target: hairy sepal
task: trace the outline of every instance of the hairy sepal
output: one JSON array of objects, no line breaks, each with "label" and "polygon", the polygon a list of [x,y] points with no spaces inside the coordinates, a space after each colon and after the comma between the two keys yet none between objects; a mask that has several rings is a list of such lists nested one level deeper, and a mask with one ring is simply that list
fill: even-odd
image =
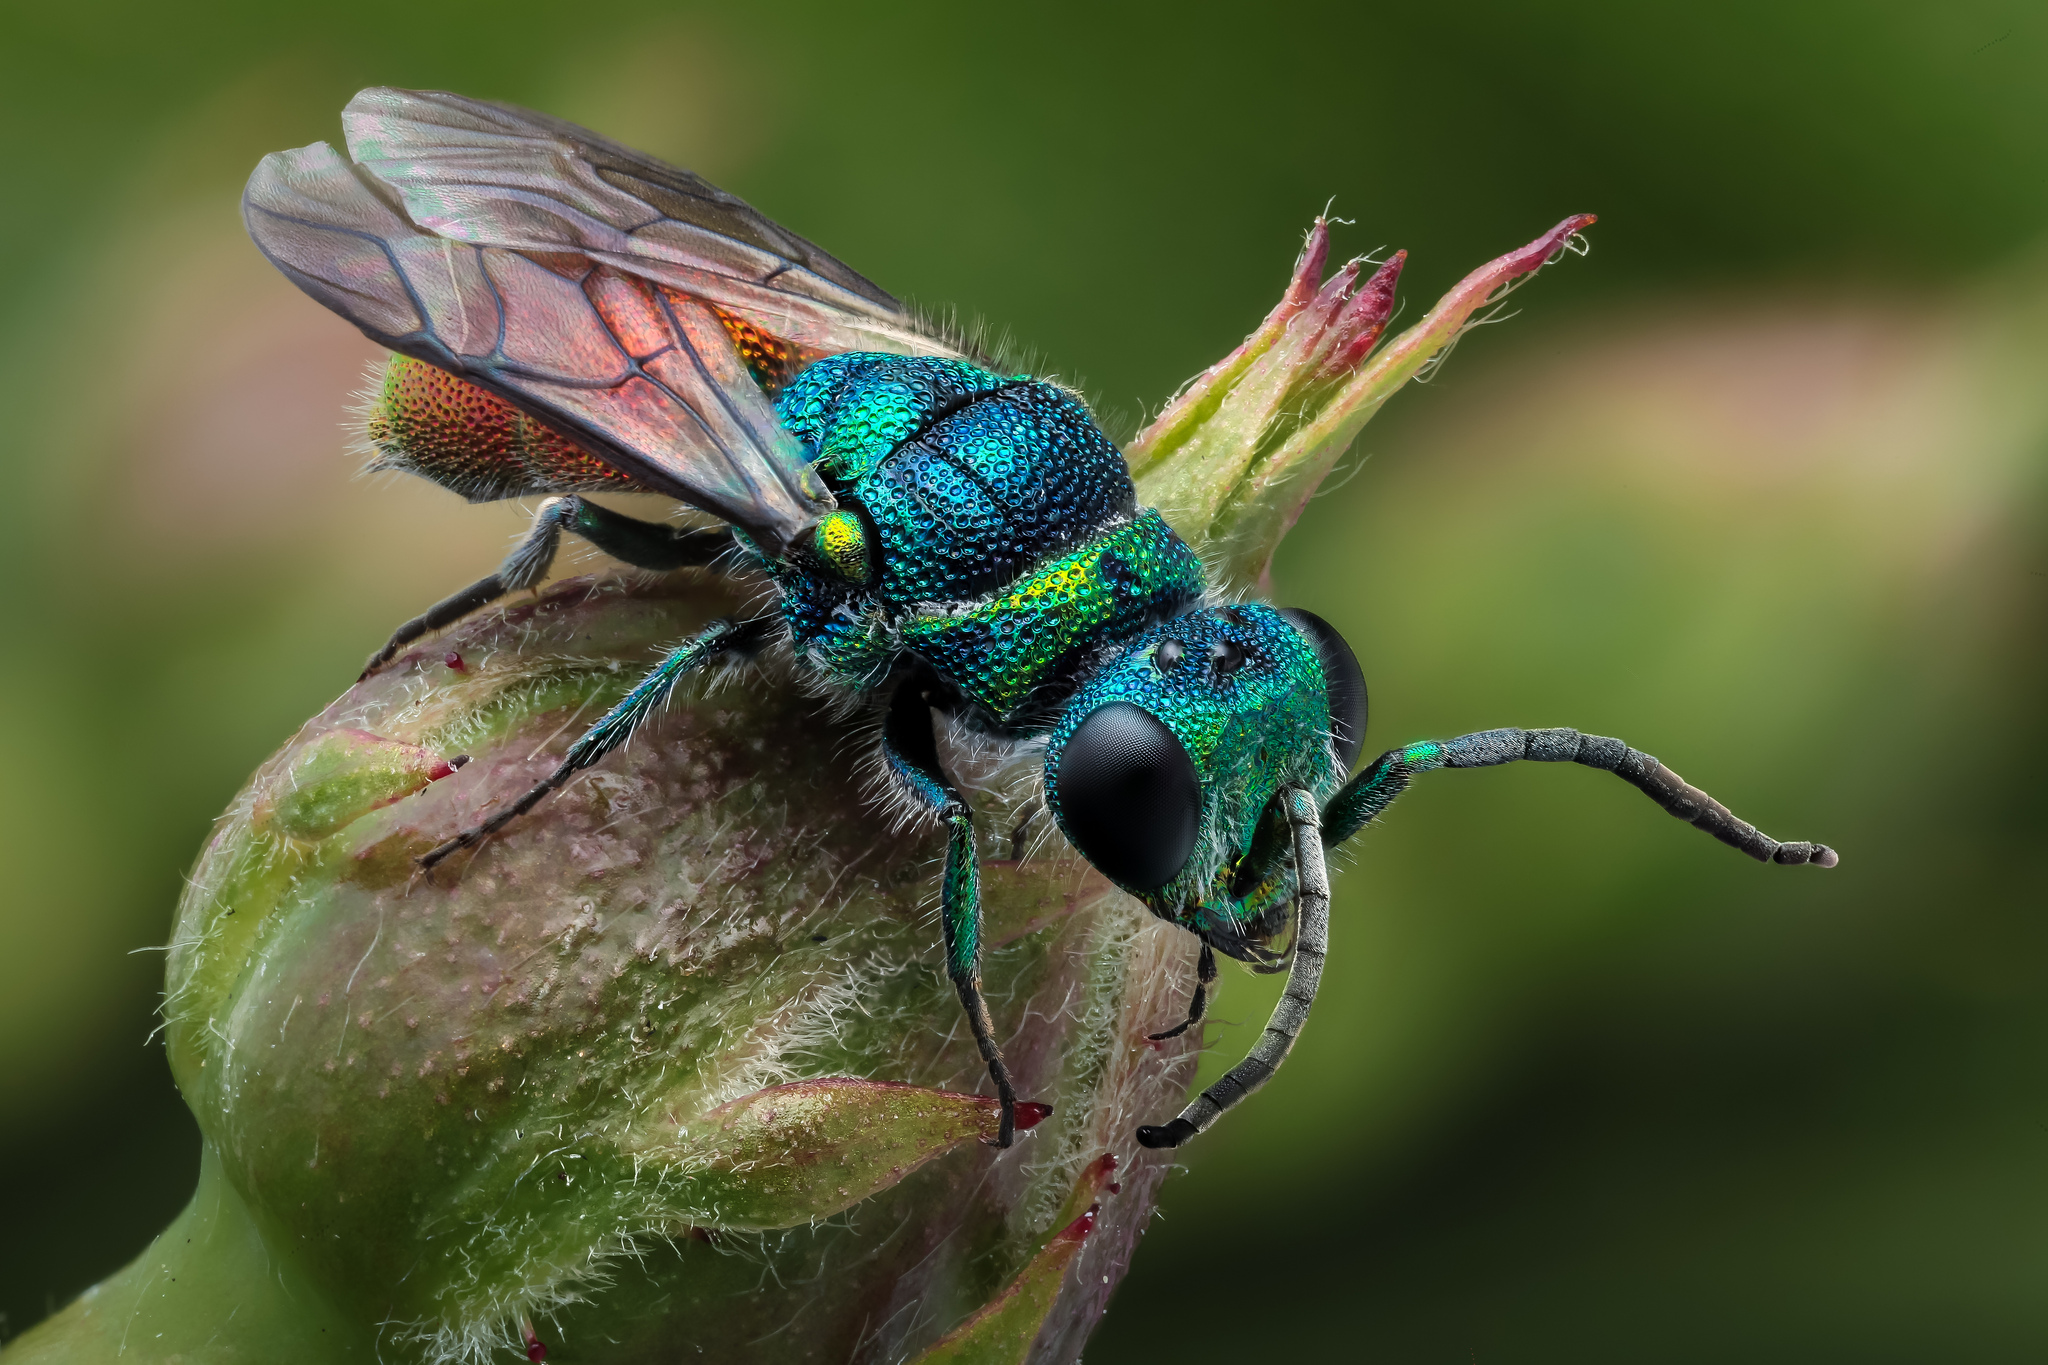
[{"label": "hairy sepal", "polygon": [[[1194,944],[1122,898],[1055,839],[1016,859],[1011,846],[1031,793],[976,790],[989,904],[983,975],[1021,1097],[1055,1109],[1006,1153],[989,1146],[996,1109],[941,959],[932,895],[940,844],[933,830],[895,827],[860,795],[859,749],[873,734],[792,685],[774,654],[682,696],[626,748],[503,833],[426,874],[413,859],[546,775],[578,732],[671,646],[746,598],[685,577],[579,581],[467,623],[350,690],[260,770],[219,825],[188,882],[168,964],[167,1047],[221,1182],[247,1204],[249,1233],[298,1268],[290,1292],[316,1295],[393,1360],[480,1361],[520,1347],[526,1322],[563,1355],[619,1361],[700,1349],[713,1358],[779,1359],[768,1338],[837,1357],[923,1342],[991,1302],[990,1265],[1028,1262],[1079,1172],[1115,1145],[1131,1164],[1089,1243],[1086,1291],[1045,1326],[1071,1358],[1126,1263],[1164,1168],[1130,1145],[1135,1126],[1180,1103],[1194,1044],[1160,1051],[1142,1039],[1186,1006]],[[159,1329],[196,1350],[217,1328],[205,1257],[152,1276],[161,1257],[110,1280],[164,1296]],[[82,1308],[42,1328],[54,1342],[90,1326]]]},{"label": "hairy sepal", "polygon": [[1362,262],[1349,262],[1326,282],[1320,280],[1328,249],[1327,220],[1318,219],[1279,304],[1241,346],[1187,387],[1126,449],[1141,501],[1157,507],[1226,583],[1265,589],[1274,550],[1361,429],[1396,390],[1440,359],[1480,311],[1525,277],[1568,250],[1584,249],[1577,234],[1596,219],[1576,214],[1529,244],[1472,271],[1415,325],[1375,351],[1372,347],[1391,312],[1401,252],[1361,282]]}]

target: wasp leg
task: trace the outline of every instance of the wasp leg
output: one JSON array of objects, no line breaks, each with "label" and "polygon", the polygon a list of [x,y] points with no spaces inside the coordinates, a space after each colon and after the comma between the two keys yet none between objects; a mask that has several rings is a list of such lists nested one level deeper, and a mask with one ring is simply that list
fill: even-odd
[{"label": "wasp leg", "polygon": [[1017,1125],[1017,1096],[994,1034],[993,1024],[982,993],[980,971],[982,912],[972,812],[940,767],[927,690],[922,679],[913,677],[897,687],[884,723],[882,738],[883,759],[904,790],[918,803],[939,817],[948,830],[947,856],[942,885],[942,918],[948,971],[998,1093],[1001,1110],[999,1134],[992,1144],[1002,1149],[1012,1145]]},{"label": "wasp leg", "polygon": [[1789,865],[1836,866],[1839,855],[1825,844],[1777,841],[1732,814],[1724,805],[1690,785],[1656,759],[1616,739],[1589,735],[1567,728],[1526,730],[1510,728],[1469,734],[1445,742],[1425,741],[1384,753],[1342,788],[1324,810],[1326,841],[1331,847],[1343,842],[1372,820],[1404,790],[1415,775],[1440,768],[1467,768],[1493,766],[1515,761],[1572,762],[1608,771],[1637,787],[1667,811],[1760,861]]},{"label": "wasp leg", "polygon": [[623,744],[648,717],[666,703],[677,683],[685,676],[727,653],[758,645],[770,632],[774,618],[758,618],[748,621],[718,620],[674,651],[574,744],[556,770],[513,804],[480,825],[465,830],[416,859],[421,867],[429,870],[452,853],[478,843],[528,811],[579,772],[594,765]]},{"label": "wasp leg", "polygon": [[635,567],[659,571],[709,564],[733,544],[727,531],[677,528],[628,517],[574,495],[549,498],[541,504],[529,533],[511,551],[496,572],[445,599],[399,627],[383,647],[368,660],[362,678],[378,670],[408,644],[428,633],[448,626],[505,595],[541,583],[555,559],[563,531],[573,532],[600,550]]},{"label": "wasp leg", "polygon": [[1218,1117],[1265,1083],[1285,1060],[1314,1003],[1327,953],[1330,896],[1321,823],[1313,796],[1299,788],[1285,789],[1286,816],[1292,832],[1296,872],[1296,937],[1287,985],[1264,1031],[1247,1056],[1164,1126],[1140,1126],[1135,1137],[1147,1148],[1177,1148],[1209,1127]]},{"label": "wasp leg", "polygon": [[1217,980],[1218,972],[1213,949],[1205,940],[1201,946],[1198,967],[1197,983],[1192,994],[1187,1017],[1182,1023],[1164,1032],[1148,1035],[1150,1041],[1163,1041],[1179,1036],[1202,1019],[1206,1008],[1208,988]]},{"label": "wasp leg", "polygon": [[1021,863],[1024,857],[1026,841],[1033,821],[1039,812],[1035,799],[1028,805],[1013,828],[1010,835],[1010,856],[1008,861],[1012,863]]}]

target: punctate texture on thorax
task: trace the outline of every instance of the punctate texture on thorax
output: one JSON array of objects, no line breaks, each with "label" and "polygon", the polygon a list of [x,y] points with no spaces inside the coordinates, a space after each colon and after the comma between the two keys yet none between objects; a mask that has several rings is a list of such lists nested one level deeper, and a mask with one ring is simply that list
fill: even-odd
[{"label": "punctate texture on thorax", "polygon": [[965,362],[855,353],[822,360],[794,380],[778,401],[781,418],[812,453],[833,492],[863,508],[880,543],[880,571],[873,591],[890,605],[969,600],[1010,582],[1018,573],[1135,510],[1135,494],[1121,455],[1074,396],[1046,381],[1000,377]]},{"label": "punctate texture on thorax", "polygon": [[849,353],[814,364],[782,393],[778,408],[848,512],[867,529],[871,577],[864,583],[784,565],[776,570],[782,610],[799,656],[840,685],[872,689],[906,651],[924,660],[966,700],[979,720],[1005,730],[1041,728],[1073,686],[1082,663],[1105,645],[1196,603],[1205,588],[1199,560],[1156,512],[1136,512],[1135,495],[1121,455],[1074,396],[1047,381],[1002,377],[965,362]]}]

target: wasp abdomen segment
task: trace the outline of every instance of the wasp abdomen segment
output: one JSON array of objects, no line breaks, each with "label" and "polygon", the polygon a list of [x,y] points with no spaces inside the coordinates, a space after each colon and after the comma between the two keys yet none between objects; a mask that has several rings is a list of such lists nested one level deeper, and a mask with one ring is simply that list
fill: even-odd
[{"label": "wasp abdomen segment", "polygon": [[366,414],[365,437],[376,452],[370,468],[418,474],[474,502],[494,501],[537,493],[632,491],[640,487],[633,479],[505,400],[441,368],[399,353],[391,356]]},{"label": "wasp abdomen segment", "polygon": [[739,315],[712,305],[707,305],[727,333],[753,379],[769,397],[774,397],[804,368],[820,358],[821,354],[770,333]]}]

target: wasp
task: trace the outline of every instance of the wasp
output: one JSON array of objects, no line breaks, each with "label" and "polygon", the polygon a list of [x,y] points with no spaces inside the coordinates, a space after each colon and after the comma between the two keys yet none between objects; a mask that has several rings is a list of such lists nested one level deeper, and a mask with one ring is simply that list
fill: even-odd
[{"label": "wasp", "polygon": [[[1043,745],[1043,802],[1064,837],[1110,881],[1200,941],[1197,981],[1180,1034],[1201,1019],[1219,953],[1290,978],[1269,1024],[1247,1057],[1167,1123],[1138,1128],[1141,1145],[1174,1148],[1202,1131],[1274,1073],[1308,1017],[1326,955],[1329,890],[1325,856],[1373,820],[1420,772],[1522,761],[1575,762],[1616,773],[1675,815],[1765,862],[1835,865],[1826,845],[1773,840],[1627,743],[1567,729],[1496,730],[1391,749],[1354,774],[1368,720],[1367,684],[1352,648],[1317,616],[1226,597],[1158,511],[1140,506],[1122,455],[1075,393],[1043,378],[1003,373],[834,258],[698,177],[546,115],[443,93],[373,88],[344,110],[346,155],[324,142],[264,158],[244,193],[244,220],[259,249],[302,290],[393,352],[368,423],[379,466],[417,473],[475,502],[546,493],[529,532],[495,572],[407,621],[370,660],[366,675],[413,641],[544,578],[565,532],[645,570],[711,565],[766,576],[774,596],[759,615],[717,621],[665,657],[522,798],[419,858],[426,868],[493,835],[624,743],[692,672],[782,641],[806,679],[879,715],[879,763],[897,799],[946,832],[940,904],[946,966],[1001,1102],[1000,1147],[1012,1144],[1019,1105],[982,996],[976,815],[941,762],[935,724],[954,723],[1002,745]],[[662,493],[727,525],[689,529],[630,518],[581,496],[610,490]]]}]

